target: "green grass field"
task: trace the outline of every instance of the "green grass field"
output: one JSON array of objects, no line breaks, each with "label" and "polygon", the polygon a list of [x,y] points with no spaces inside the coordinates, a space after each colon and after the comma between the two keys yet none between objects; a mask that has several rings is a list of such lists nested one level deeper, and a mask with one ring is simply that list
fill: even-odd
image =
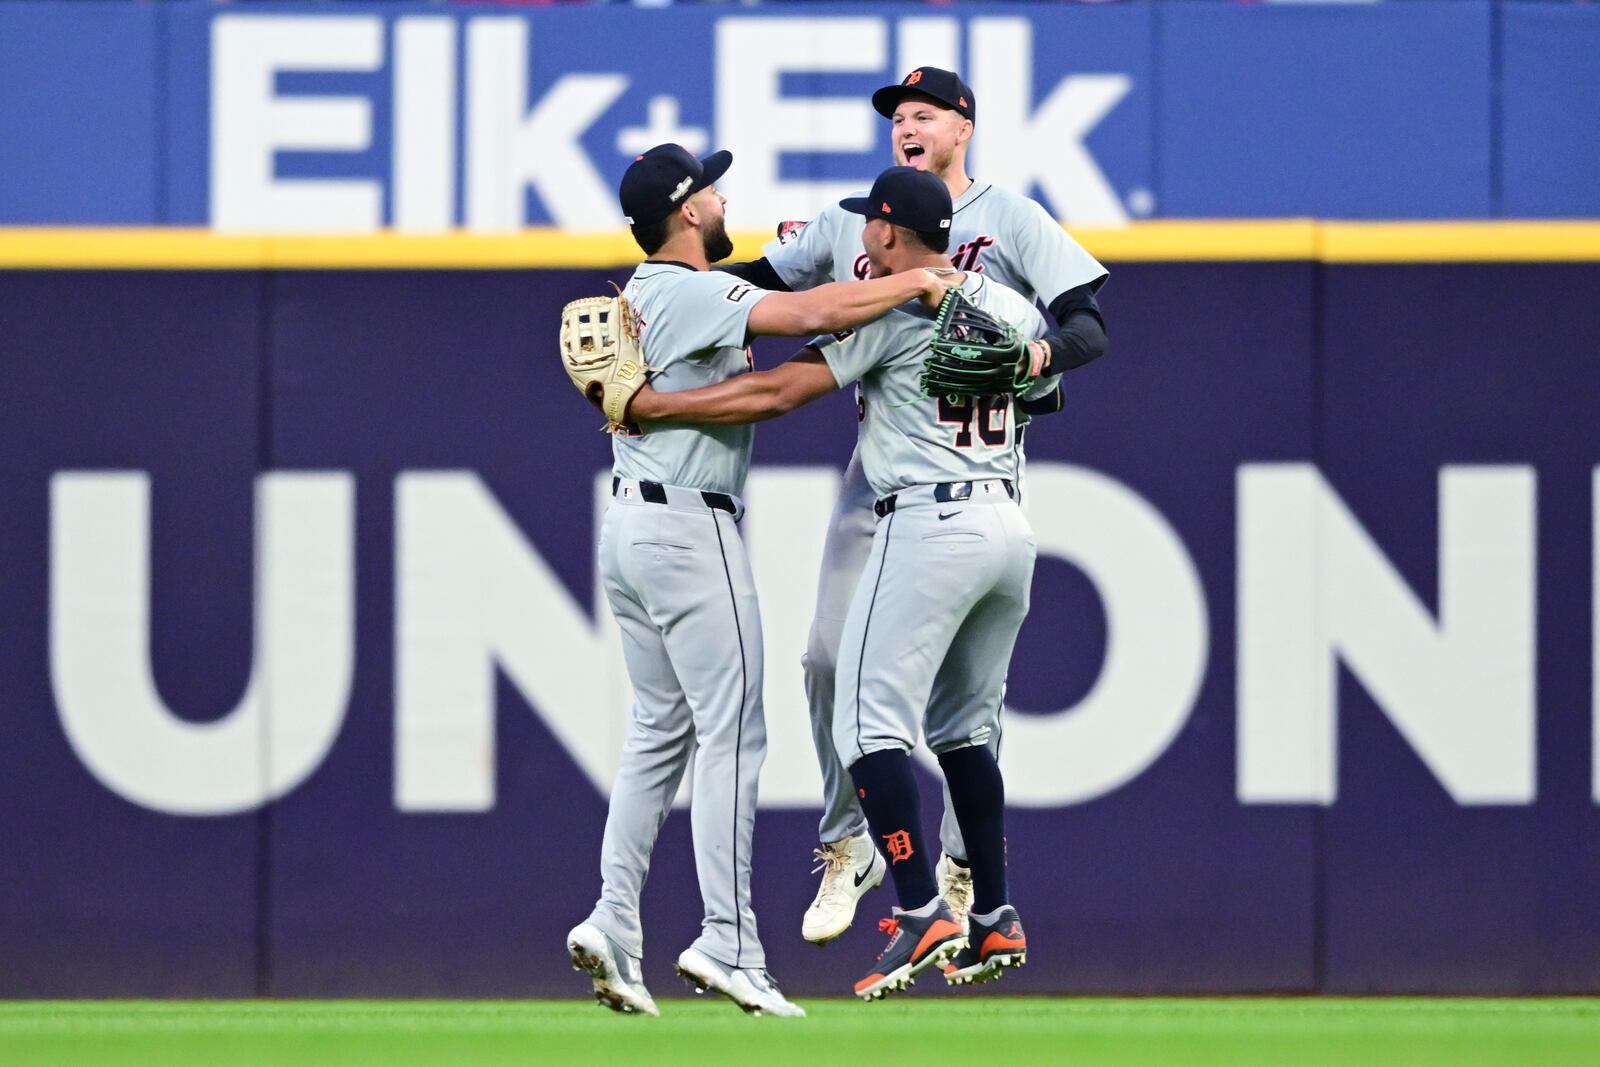
[{"label": "green grass field", "polygon": [[1072,1064],[1078,1067],[1374,1067],[1593,1067],[1600,1062],[1600,1000],[1097,999],[984,998],[924,1000],[911,998],[869,1005],[839,1000],[806,1000],[807,1020],[748,1018],[721,1000],[664,1000],[662,1019],[619,1017],[586,1002],[0,1002],[0,1064],[192,1067],[355,1067],[664,1064],[778,1067],[860,1061],[869,1064]]}]

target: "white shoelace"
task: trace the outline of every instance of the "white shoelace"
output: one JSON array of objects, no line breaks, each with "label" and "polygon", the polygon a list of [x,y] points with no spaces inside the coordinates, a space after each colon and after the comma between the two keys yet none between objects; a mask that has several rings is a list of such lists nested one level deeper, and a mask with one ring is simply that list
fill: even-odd
[{"label": "white shoelace", "polygon": [[814,850],[814,857],[819,863],[812,871],[813,874],[826,871],[816,899],[820,902],[830,900],[837,895],[842,885],[842,880],[850,859],[849,847],[840,847],[825,846]]},{"label": "white shoelace", "polygon": [[970,910],[972,895],[972,882],[970,876],[965,878],[950,878],[945,887],[944,897],[946,901],[957,914]]}]

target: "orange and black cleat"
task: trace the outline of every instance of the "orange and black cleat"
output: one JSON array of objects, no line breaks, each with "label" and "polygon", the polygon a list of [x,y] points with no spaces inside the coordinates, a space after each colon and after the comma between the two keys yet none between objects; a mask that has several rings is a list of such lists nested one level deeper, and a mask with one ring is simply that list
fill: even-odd
[{"label": "orange and black cleat", "polygon": [[1026,962],[1027,950],[1026,937],[1016,910],[1009,905],[1004,905],[987,916],[969,915],[969,942],[943,967],[946,980],[951,985],[983,983],[1000,977],[1004,969],[1022,966]]},{"label": "orange and black cleat", "polygon": [[855,994],[866,1000],[881,998],[888,993],[906,988],[914,983],[916,976],[931,967],[945,963],[967,944],[966,935],[943,899],[937,896],[928,906],[915,912],[906,912],[899,908],[893,910],[894,917],[880,921],[880,930],[890,934],[890,941],[880,954],[871,973],[856,983]]}]

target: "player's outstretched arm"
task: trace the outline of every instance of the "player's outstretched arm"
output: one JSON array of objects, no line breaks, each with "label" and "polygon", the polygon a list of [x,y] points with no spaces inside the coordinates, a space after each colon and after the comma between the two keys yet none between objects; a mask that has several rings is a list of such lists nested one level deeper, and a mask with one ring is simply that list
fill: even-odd
[{"label": "player's outstretched arm", "polygon": [[627,411],[627,419],[637,422],[680,422],[704,424],[744,424],[775,418],[838,388],[833,373],[818,350],[808,346],[786,362],[771,370],[746,374],[712,386],[677,392],[658,392],[647,386],[634,397]]},{"label": "player's outstretched arm", "polygon": [[751,309],[747,329],[751,335],[802,337],[854,328],[874,319],[911,300],[920,299],[931,308],[937,307],[945,292],[964,276],[957,274],[936,274],[927,270],[910,270],[886,277],[857,281],[828,283],[806,291],[767,294]]}]

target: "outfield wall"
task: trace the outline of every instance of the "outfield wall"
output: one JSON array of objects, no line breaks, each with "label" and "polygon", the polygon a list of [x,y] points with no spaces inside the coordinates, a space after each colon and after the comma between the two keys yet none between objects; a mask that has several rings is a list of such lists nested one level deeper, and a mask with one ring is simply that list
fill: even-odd
[{"label": "outfield wall", "polygon": [[[627,700],[607,612],[595,608],[591,552],[608,447],[549,354],[560,304],[626,272],[595,270],[11,270],[0,273],[0,449],[10,460],[0,472],[0,811],[0,995],[560,995],[580,992],[560,942],[597,892],[596,853]],[[1600,992],[1594,726],[1600,442],[1598,263],[1353,263],[1306,257],[1238,262],[1116,261],[1104,296],[1113,352],[1070,378],[1067,410],[1030,433],[1030,497],[1042,557],[1008,692],[1011,877],[1037,947],[1015,992]],[[857,929],[825,952],[800,941],[798,919],[814,888],[815,778],[799,687],[799,661],[830,492],[853,439],[852,401],[842,395],[760,429],[745,524],[766,616],[770,733],[756,854],[757,907],[773,970],[792,992],[838,994],[877,950],[887,892],[868,896]],[[698,923],[686,818],[668,820],[646,896],[647,976],[661,992]],[[783,358],[787,345],[762,344],[758,365]]]}]

